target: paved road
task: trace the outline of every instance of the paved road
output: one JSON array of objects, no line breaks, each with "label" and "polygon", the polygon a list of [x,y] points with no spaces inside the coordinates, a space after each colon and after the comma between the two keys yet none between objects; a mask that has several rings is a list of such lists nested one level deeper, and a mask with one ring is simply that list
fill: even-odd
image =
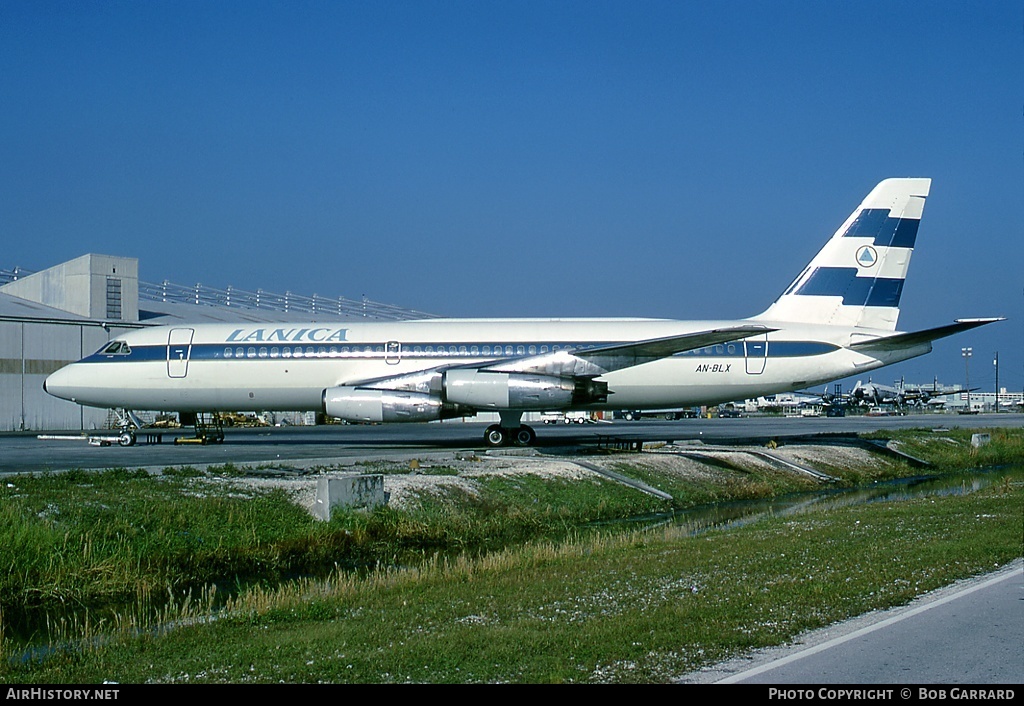
[{"label": "paved road", "polygon": [[876,612],[803,636],[792,646],[765,650],[683,678],[682,683],[804,684],[940,684],[957,685],[1024,684],[1024,560],[1020,559],[989,575],[964,581],[918,598],[908,606]]},{"label": "paved road", "polygon": [[[303,461],[309,464],[348,462],[358,458],[379,458],[428,455],[462,449],[484,450],[482,440],[485,424],[477,422],[451,422],[440,424],[400,424],[368,426],[290,427],[267,429],[227,429],[225,443],[212,445],[173,445],[172,434],[164,434],[163,443],[150,445],[98,447],[79,441],[37,439],[35,434],[0,434],[0,474],[73,468],[144,467],[163,467],[175,465],[244,464]],[[899,417],[850,417],[841,419],[764,417],[758,418],[681,420],[672,422],[649,420],[578,425],[535,425],[540,450],[598,443],[599,437],[646,441],[671,441],[701,439],[720,443],[738,440],[758,442],[807,435],[866,432],[880,429],[954,427],[1024,427],[1024,414],[968,416],[930,415]]]}]

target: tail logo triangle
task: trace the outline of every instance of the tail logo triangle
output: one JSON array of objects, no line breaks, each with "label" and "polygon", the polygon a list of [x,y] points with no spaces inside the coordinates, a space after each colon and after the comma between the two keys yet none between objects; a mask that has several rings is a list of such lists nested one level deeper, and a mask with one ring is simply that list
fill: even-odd
[{"label": "tail logo triangle", "polygon": [[870,246],[864,246],[857,251],[856,258],[858,265],[867,268],[873,266],[877,261],[877,252]]}]

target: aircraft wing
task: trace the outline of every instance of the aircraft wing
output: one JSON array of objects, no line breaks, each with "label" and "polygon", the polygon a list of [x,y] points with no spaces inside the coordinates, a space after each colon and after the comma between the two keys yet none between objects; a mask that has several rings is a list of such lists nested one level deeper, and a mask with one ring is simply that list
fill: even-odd
[{"label": "aircraft wing", "polygon": [[1006,319],[1000,318],[959,319],[952,324],[916,332],[897,334],[870,340],[853,343],[849,348],[860,351],[873,351],[899,350],[912,346],[926,343],[987,324]]},{"label": "aircraft wing", "polygon": [[608,372],[636,366],[671,356],[678,353],[737,340],[778,330],[760,325],[744,325],[632,342],[572,350],[526,357],[473,366],[482,371],[500,372],[533,373],[570,377],[593,378]]},{"label": "aircraft wing", "polygon": [[928,392],[923,396],[929,399],[939,397],[961,394],[967,392],[972,392],[981,388],[972,388],[968,389],[964,388],[959,388],[957,389],[940,392]]},{"label": "aircraft wing", "polygon": [[428,392],[440,390],[442,373],[451,370],[474,370],[482,372],[531,374],[571,379],[592,379],[608,372],[644,364],[682,352],[733,341],[778,330],[760,325],[742,325],[672,336],[590,348],[569,349],[535,355],[465,364],[447,365],[402,375],[356,381],[345,381],[345,385],[363,388]]}]

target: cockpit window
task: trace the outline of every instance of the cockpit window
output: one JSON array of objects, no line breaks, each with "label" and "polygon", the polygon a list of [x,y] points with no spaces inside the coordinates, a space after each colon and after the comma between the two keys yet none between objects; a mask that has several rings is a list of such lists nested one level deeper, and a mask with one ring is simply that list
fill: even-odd
[{"label": "cockpit window", "polygon": [[104,347],[101,351],[102,354],[111,355],[127,355],[131,353],[130,348],[126,342],[122,341],[112,341]]}]

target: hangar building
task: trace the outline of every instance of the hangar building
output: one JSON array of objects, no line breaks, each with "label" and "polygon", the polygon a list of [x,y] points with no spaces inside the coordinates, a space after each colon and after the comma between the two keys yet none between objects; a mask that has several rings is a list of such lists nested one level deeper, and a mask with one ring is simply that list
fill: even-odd
[{"label": "hangar building", "polygon": [[48,374],[93,352],[117,334],[133,328],[179,322],[226,321],[268,322],[329,317],[336,320],[429,318],[433,315],[371,301],[240,290],[139,282],[137,258],[88,254],[39,272],[0,269],[0,431],[97,429],[111,426],[110,411],[82,406],[47,395],[41,387]]}]

